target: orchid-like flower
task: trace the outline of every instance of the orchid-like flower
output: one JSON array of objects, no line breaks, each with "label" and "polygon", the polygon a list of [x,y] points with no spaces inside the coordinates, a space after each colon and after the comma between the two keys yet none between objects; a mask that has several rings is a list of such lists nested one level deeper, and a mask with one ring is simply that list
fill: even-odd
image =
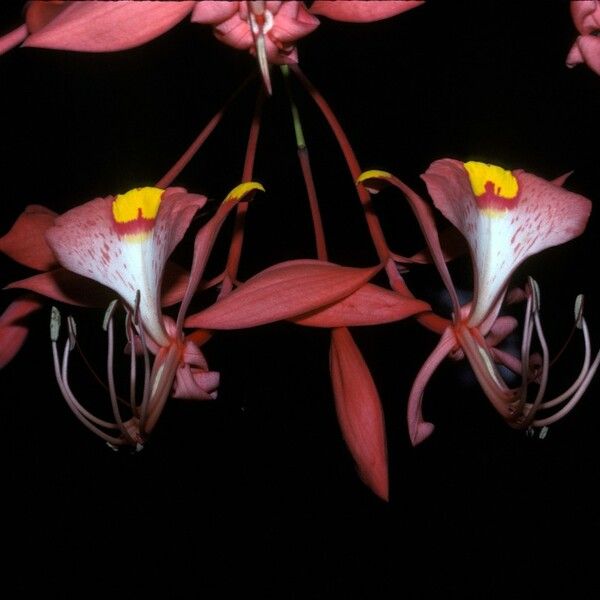
[{"label": "orchid-like flower", "polygon": [[[28,205],[8,232],[0,238],[0,251],[23,266],[41,273],[7,284],[6,289],[21,289],[31,292],[12,301],[0,317],[0,369],[9,363],[19,351],[26,339],[29,331],[27,321],[29,316],[44,306],[43,297],[78,306],[105,307],[114,297],[107,288],[60,266],[54,253],[46,241],[45,234],[54,224],[57,214],[44,206],[38,205]],[[183,269],[172,262],[168,262],[164,273],[161,301],[163,306],[169,306],[181,301],[187,285],[188,273]]]},{"label": "orchid-like flower", "polygon": [[[175,325],[162,316],[160,301],[163,275],[168,258],[187,230],[193,216],[206,202],[206,197],[188,193],[181,188],[162,189],[145,186],[114,197],[97,198],[56,218],[46,233],[48,243],[61,265],[69,271],[90,279],[116,292],[128,310],[127,333],[131,349],[131,419],[122,419],[112,373],[113,349],[113,323],[114,301],[107,313],[105,325],[109,335],[109,390],[115,418],[114,423],[98,419],[81,405],[71,390],[68,381],[69,352],[74,348],[75,326],[69,319],[69,339],[60,360],[57,345],[59,330],[58,312],[54,309],[51,330],[56,376],[62,393],[76,416],[93,431],[112,445],[142,444],[156,423],[175,379],[180,373],[187,379],[194,368],[196,391],[182,381],[179,387],[185,386],[191,397],[200,398],[214,397],[219,375],[208,372],[203,356],[185,340]],[[135,399],[135,353],[141,346],[146,370],[142,403],[138,405]],[[150,374],[149,348],[157,355]]]},{"label": "orchid-like flower", "polygon": [[[184,277],[185,289],[178,282],[176,297],[181,303],[177,322],[162,314],[160,300],[168,257],[186,232],[193,216],[206,202],[206,198],[179,188],[137,188],[124,194],[95,199],[58,216],[42,207],[30,207],[2,240],[5,252],[44,272],[11,285],[73,303],[97,305],[99,298],[110,299],[110,289],[119,296],[127,312],[126,332],[131,352],[131,380],[128,419],[122,415],[123,400],[117,397],[113,374],[114,337],[113,315],[117,304],[111,302],[104,324],[109,340],[108,367],[108,389],[114,414],[114,422],[98,418],[80,403],[71,389],[68,378],[70,353],[76,345],[76,328],[72,319],[68,319],[69,338],[60,357],[58,349],[60,314],[53,309],[51,332],[56,376],[62,393],[73,412],[88,428],[112,445],[141,445],[156,424],[168,396],[199,399],[215,398],[219,374],[210,371],[199,346],[209,339],[213,330],[243,328],[290,318],[308,319],[310,324],[319,324],[319,310],[325,314],[319,326],[354,324],[397,320],[428,308],[426,304],[412,298],[403,299],[367,282],[380,268],[356,269],[315,261],[291,261],[267,269],[199,313],[188,318],[186,326],[199,328],[185,337],[182,330],[186,313],[199,283],[214,242],[227,215],[239,201],[262,187],[250,181],[235,188],[196,236],[193,264],[189,276]],[[15,347],[24,335],[20,318],[41,305],[37,299],[24,298],[13,303],[0,319],[3,335],[15,338]],[[141,402],[136,400],[136,354],[143,354],[145,375]],[[29,249],[24,242],[26,231],[35,232],[45,233],[46,245],[34,234]],[[62,268],[52,269],[59,262]]]},{"label": "orchid-like flower", "polygon": [[600,75],[600,2],[597,0],[576,0],[570,2],[571,12],[574,23],[580,34],[571,48],[567,57],[566,63],[568,67],[572,68],[578,64],[586,63],[596,74]]},{"label": "orchid-like flower", "polygon": [[[556,398],[545,398],[549,367],[549,358],[540,318],[540,296],[536,283],[531,281],[528,295],[520,360],[495,347],[517,326],[512,318],[498,316],[512,273],[528,256],[572,239],[584,231],[591,209],[590,201],[555,184],[520,170],[511,171],[483,163],[444,159],[434,162],[422,177],[436,206],[466,239],[470,249],[475,275],[475,290],[472,302],[461,307],[449,274],[430,209],[416,193],[391,174],[381,171],[366,171],[358,180],[371,186],[385,180],[402,190],[411,204],[427,240],[431,255],[442,277],[453,304],[452,320],[443,332],[438,344],[417,375],[408,401],[408,424],[411,441],[416,446],[433,432],[433,425],[422,418],[421,405],[426,384],[441,362],[448,355],[467,357],[482,388],[496,409],[511,426],[518,428],[548,426],[569,412],[581,397],[598,367],[600,353],[592,363],[589,336],[579,297],[576,306],[575,323],[583,331],[586,352],[581,372],[572,385]],[[522,384],[516,388],[509,388],[495,364],[500,363],[522,374]],[[532,337],[535,330],[542,349],[541,364],[534,374],[530,370]],[[528,400],[528,389],[533,380],[539,384],[535,400]],[[558,408],[553,414],[539,419],[538,411]]]},{"label": "orchid-like flower", "polygon": [[163,34],[190,14],[192,22],[212,25],[217,39],[236,48],[250,51],[257,59],[266,87],[270,91],[269,64],[297,63],[296,41],[310,33],[319,25],[319,21],[313,14],[319,14],[342,21],[369,22],[395,16],[424,2],[413,0],[353,0],[345,2],[314,2],[309,9],[300,1],[265,1],[261,0],[224,2],[211,0],[191,1],[155,1],[135,0],[114,2],[83,1],[75,2],[31,2],[26,9],[26,23],[0,39],[0,54],[20,44],[31,47],[94,52],[125,50],[142,44]]}]

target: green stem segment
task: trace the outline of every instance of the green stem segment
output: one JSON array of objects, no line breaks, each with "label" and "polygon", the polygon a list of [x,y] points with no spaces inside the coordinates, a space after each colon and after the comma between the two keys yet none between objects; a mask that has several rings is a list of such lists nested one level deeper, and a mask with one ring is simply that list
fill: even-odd
[{"label": "green stem segment", "polygon": [[290,81],[290,68],[286,65],[281,65],[281,71],[283,75],[286,90],[290,105],[296,141],[298,157],[305,183],[312,218],[315,237],[317,256],[320,260],[327,260],[328,257],[323,226],[319,206],[318,200],[310,163],[309,155],[304,136],[298,109],[294,101]]}]

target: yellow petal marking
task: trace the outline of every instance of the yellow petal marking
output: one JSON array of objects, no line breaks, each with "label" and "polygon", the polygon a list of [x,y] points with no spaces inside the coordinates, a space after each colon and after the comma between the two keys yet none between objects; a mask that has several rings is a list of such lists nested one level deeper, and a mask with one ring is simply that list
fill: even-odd
[{"label": "yellow petal marking", "polygon": [[121,224],[129,223],[140,218],[151,220],[155,219],[160,205],[162,195],[164,190],[153,187],[142,187],[133,189],[123,194],[117,195],[112,204],[112,211],[115,222]]},{"label": "yellow petal marking", "polygon": [[512,172],[494,165],[474,161],[470,161],[463,164],[466,170],[475,196],[483,196],[488,191],[492,191],[486,189],[486,184],[493,183],[493,193],[497,196],[506,199],[515,199],[519,190],[518,182]]}]

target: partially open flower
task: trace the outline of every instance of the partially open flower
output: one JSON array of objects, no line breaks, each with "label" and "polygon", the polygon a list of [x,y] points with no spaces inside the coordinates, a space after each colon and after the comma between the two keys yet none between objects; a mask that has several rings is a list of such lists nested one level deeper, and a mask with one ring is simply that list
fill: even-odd
[{"label": "partially open flower", "polygon": [[570,5],[572,17],[576,27],[580,34],[571,48],[567,57],[566,63],[570,68],[583,63],[587,64],[596,74],[600,75],[600,2],[597,0],[573,0]]},{"label": "partially open flower", "polygon": [[26,24],[0,38],[0,54],[22,43],[26,46],[90,52],[102,52],[129,49],[147,42],[166,32],[190,14],[193,22],[213,25],[216,38],[238,49],[248,50],[257,57],[261,73],[266,86],[270,92],[269,64],[297,63],[296,41],[312,32],[320,22],[311,12],[342,21],[369,22],[391,17],[423,3],[415,0],[353,0],[341,2],[316,2],[308,9],[303,2],[295,0],[279,1],[268,0],[234,1],[227,2],[211,0],[191,1],[156,1],[136,0],[115,2],[80,1],[76,2],[31,2],[26,9]]}]

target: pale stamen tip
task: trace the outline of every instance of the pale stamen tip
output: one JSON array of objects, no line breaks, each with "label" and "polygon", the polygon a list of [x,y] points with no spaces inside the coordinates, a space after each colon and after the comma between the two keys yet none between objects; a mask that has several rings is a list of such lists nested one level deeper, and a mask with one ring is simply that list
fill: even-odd
[{"label": "pale stamen tip", "polygon": [[575,326],[579,329],[583,329],[583,318],[584,302],[584,298],[583,294],[579,294],[576,298],[574,306],[575,320]]},{"label": "pale stamen tip", "polygon": [[56,306],[52,306],[51,310],[50,327],[50,337],[52,342],[57,342],[60,333],[61,321],[61,317],[60,312]]},{"label": "pale stamen tip", "polygon": [[107,331],[109,324],[112,319],[118,300],[114,299],[109,305],[105,313],[103,321],[103,331]]},{"label": "pale stamen tip", "polygon": [[75,319],[71,316],[68,316],[67,319],[68,331],[69,337],[68,342],[69,352],[75,348],[76,344],[77,331]]},{"label": "pale stamen tip", "polygon": [[528,277],[529,287],[531,291],[532,299],[532,312],[535,313],[539,312],[541,304],[541,300],[540,289],[538,284],[536,280],[530,276]]}]

